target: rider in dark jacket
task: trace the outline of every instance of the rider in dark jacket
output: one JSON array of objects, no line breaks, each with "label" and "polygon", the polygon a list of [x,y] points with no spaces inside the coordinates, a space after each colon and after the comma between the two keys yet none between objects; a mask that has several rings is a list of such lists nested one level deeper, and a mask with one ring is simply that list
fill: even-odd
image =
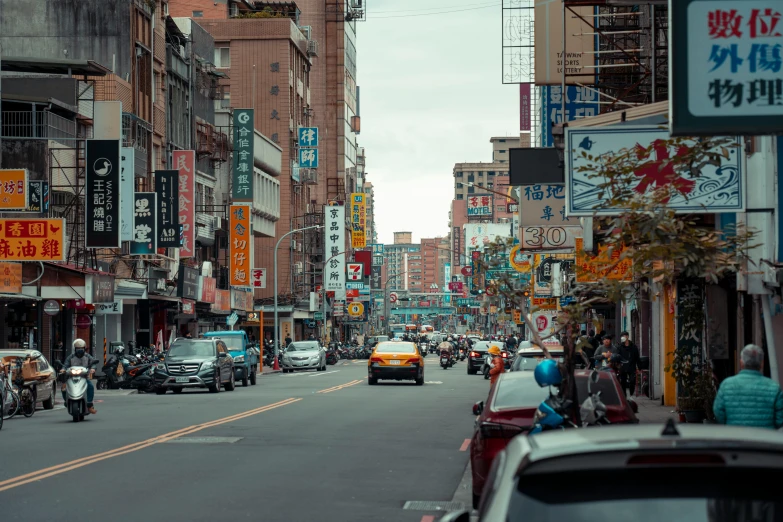
[{"label": "rider in dark jacket", "polygon": [[[66,357],[64,362],[64,366],[60,373],[63,373],[73,366],[81,366],[89,369],[89,373],[87,379],[87,405],[91,414],[98,413],[93,405],[94,391],[94,387],[90,379],[92,378],[95,372],[94,366],[98,361],[86,351],[86,344],[84,340],[80,339],[76,339],[73,343],[74,352]],[[66,386],[64,382],[61,391],[64,402],[66,398],[65,390]]]}]

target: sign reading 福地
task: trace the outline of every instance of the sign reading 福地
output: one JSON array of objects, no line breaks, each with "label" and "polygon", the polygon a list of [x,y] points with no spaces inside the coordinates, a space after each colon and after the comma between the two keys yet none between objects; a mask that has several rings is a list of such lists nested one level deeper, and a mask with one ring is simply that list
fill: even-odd
[{"label": "sign reading \u798f\u5730", "polygon": [[715,152],[720,159],[720,166],[704,165],[699,176],[676,171],[669,159],[687,154],[688,142],[683,143],[678,149],[670,150],[665,141],[669,138],[668,130],[655,127],[610,126],[602,128],[567,128],[565,154],[566,198],[567,216],[617,215],[628,210],[620,207],[606,207],[603,203],[606,197],[599,185],[605,182],[604,178],[590,176],[602,169],[599,158],[613,155],[623,150],[636,150],[638,162],[634,169],[637,180],[633,188],[636,193],[643,194],[655,189],[670,186],[674,192],[667,206],[679,213],[728,213],[745,212],[746,180],[743,165],[743,147],[740,139],[736,138],[736,146],[727,146],[728,159]]},{"label": "sign reading \u798f\u5730", "polygon": [[64,261],[64,241],[65,219],[0,219],[0,260],[5,261]]},{"label": "sign reading \u798f\u5730", "polygon": [[121,246],[120,231],[120,203],[121,199],[120,186],[120,140],[113,140],[88,139],[86,144],[85,167],[85,203],[86,209],[85,248],[117,248]]},{"label": "sign reading \u798f\u5730", "polygon": [[254,193],[253,185],[254,177],[254,109],[234,109],[233,124],[234,151],[232,185],[232,202],[252,202]]},{"label": "sign reading \u798f\u5730", "polygon": [[251,247],[253,243],[250,219],[251,206],[247,205],[230,205],[230,216],[229,230],[230,234],[230,259],[229,263],[230,285],[238,287],[251,287],[252,251]]},{"label": "sign reading \u798f\u5730", "polygon": [[593,116],[599,114],[598,95],[595,90],[587,87],[571,86],[566,86],[565,118],[563,112],[562,86],[558,85],[540,86],[541,92],[541,147],[554,147],[554,142],[552,132],[552,125]]},{"label": "sign reading \u798f\u5730", "polygon": [[365,248],[366,244],[365,224],[366,216],[365,193],[351,193],[351,204],[352,248],[357,249]]},{"label": "sign reading \u798f\u5730", "polygon": [[521,200],[520,227],[545,225],[549,226],[578,225],[579,220],[566,217],[565,184],[536,184],[521,186],[520,194]]},{"label": "sign reading \u798f\u5730", "polygon": [[345,275],[346,271],[345,252],[345,207],[341,206],[325,206],[325,225],[324,230],[325,254],[329,260],[324,268],[325,287],[327,291],[345,291]]},{"label": "sign reading \u798f\u5730", "polygon": [[478,194],[469,196],[467,202],[467,213],[468,217],[481,216],[492,216],[492,196],[488,194]]},{"label": "sign reading \u798f\u5730", "polygon": [[26,209],[28,205],[28,171],[25,169],[0,169],[0,210],[4,211],[9,210],[18,210],[22,211]]},{"label": "sign reading \u798f\u5730", "polygon": [[195,150],[176,150],[172,153],[174,168],[178,171],[179,183],[179,202],[180,246],[179,254],[181,258],[194,257],[195,233]]},{"label": "sign reading \u798f\u5730", "polygon": [[130,147],[121,147],[120,176],[121,193],[120,198],[120,219],[121,241],[133,241],[133,218],[135,191],[134,192],[135,170],[135,155],[134,148]]},{"label": "sign reading \u798f\u5730", "polygon": [[783,44],[783,4],[778,0],[745,0],[738,2],[723,0],[677,0],[670,2],[671,74],[672,92],[670,96],[671,134],[675,136],[766,135],[783,133],[783,79],[781,75],[781,48]]},{"label": "sign reading \u798f\u5730", "polygon": [[155,172],[155,189],[157,196],[157,206],[158,248],[179,248],[180,244],[178,216],[179,216],[178,171],[174,170],[159,170]]},{"label": "sign reading \u798f\u5730", "polygon": [[133,217],[133,231],[134,237],[130,244],[130,254],[135,255],[148,255],[156,253],[157,243],[157,220],[156,216],[157,202],[157,194],[154,192],[141,192],[135,194],[135,199]]}]

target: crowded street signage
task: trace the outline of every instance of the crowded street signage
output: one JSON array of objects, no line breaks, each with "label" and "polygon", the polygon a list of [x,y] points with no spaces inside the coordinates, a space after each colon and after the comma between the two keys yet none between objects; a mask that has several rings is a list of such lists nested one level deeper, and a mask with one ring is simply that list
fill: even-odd
[{"label": "crowded street signage", "polygon": [[534,226],[554,226],[579,225],[579,220],[575,218],[567,218],[566,213],[566,196],[564,184],[536,184],[534,185],[524,185],[520,187],[521,202],[520,223],[521,227]]},{"label": "crowded street signage", "polygon": [[216,299],[216,279],[213,277],[201,276],[199,282],[200,280],[200,289],[199,293],[201,297],[200,301],[204,303],[214,303]]},{"label": "crowded street signage", "polygon": [[352,248],[357,249],[365,248],[366,244],[366,205],[364,193],[351,193],[351,202]]},{"label": "crowded street signage", "polygon": [[561,85],[540,86],[541,98],[541,147],[554,147],[554,142],[552,131],[553,124],[559,124],[566,122],[599,115],[598,92],[592,88],[577,86],[566,86],[565,115],[563,111],[563,91]]},{"label": "crowded street signage", "polygon": [[179,225],[179,192],[178,171],[174,170],[159,170],[155,172],[155,191],[157,195],[157,216],[158,238],[157,246],[160,248],[180,248]]},{"label": "crowded street signage", "polygon": [[254,109],[234,109],[233,122],[234,153],[232,183],[232,202],[252,202],[254,193],[254,143],[255,139],[254,128]]},{"label": "crowded street signage", "polygon": [[121,187],[120,202],[120,232],[122,241],[133,241],[133,235],[134,187],[135,175],[135,153],[133,147],[121,147],[120,175],[120,183]]},{"label": "crowded street signage", "polygon": [[198,300],[199,274],[198,269],[186,266],[184,263],[180,263],[179,268],[177,291],[177,296],[185,299]]},{"label": "crowded street signage", "polygon": [[25,211],[28,206],[28,171],[25,169],[0,169],[0,211],[15,210]]},{"label": "crowded street signage", "polygon": [[252,284],[253,288],[265,289],[267,284],[267,270],[264,268],[254,268],[252,271]]},{"label": "crowded street signage", "polygon": [[120,140],[111,140],[89,139],[86,144],[85,169],[85,203],[86,209],[85,248],[117,248],[121,246],[120,229],[120,205],[121,201],[120,182]]},{"label": "crowded street signage", "polygon": [[765,135],[783,133],[783,81],[781,77],[781,47],[783,43],[783,6],[779,0],[745,0],[741,2],[706,0],[678,0],[670,2],[671,72],[672,92],[670,96],[671,134],[676,136]]},{"label": "crowded street signage", "polygon": [[157,207],[157,194],[154,192],[141,192],[135,193],[134,200],[133,225],[133,238],[130,244],[130,255],[151,255],[156,252],[158,235],[156,231],[157,227],[156,211]]},{"label": "crowded street signage", "polygon": [[325,225],[324,229],[325,255],[329,258],[324,269],[324,283],[327,291],[342,291],[346,290],[345,283],[346,264],[345,257],[345,207],[341,206],[327,206],[325,209]]},{"label": "crowded street signage", "polygon": [[0,219],[0,260],[11,261],[64,261],[64,245],[65,219]]},{"label": "crowded street signage", "polygon": [[666,207],[680,213],[732,213],[745,212],[746,180],[744,165],[744,145],[740,138],[734,138],[730,144],[721,149],[714,149],[714,163],[702,165],[698,173],[683,172],[672,163],[672,158],[686,156],[696,144],[695,140],[684,140],[675,147],[668,147],[669,133],[667,129],[653,126],[635,127],[618,125],[600,128],[567,128],[565,153],[566,201],[567,216],[619,215],[629,210],[620,206],[607,206],[604,201],[610,198],[602,177],[595,175],[603,169],[602,158],[615,156],[622,151],[635,150],[634,160],[638,162],[634,169],[635,179],[630,189],[642,196],[655,189],[670,187],[672,194]]},{"label": "crowded street signage", "polygon": [[28,181],[28,202],[27,211],[33,213],[44,213],[48,212],[48,199],[46,202],[46,206],[44,206],[44,193],[48,193],[49,185],[47,181],[36,180],[38,181]]},{"label": "crowded street signage", "polygon": [[230,253],[229,267],[230,277],[230,285],[240,287],[252,287],[251,278],[252,256],[252,233],[250,219],[250,205],[230,205],[230,243],[229,247]]},{"label": "crowded street signage", "polygon": [[632,261],[628,259],[619,260],[626,249],[614,249],[610,254],[608,246],[599,246],[599,253],[594,256],[585,252],[583,244],[584,242],[583,238],[576,238],[576,279],[577,283],[593,283],[597,282],[604,277],[611,280],[616,280],[632,282]]},{"label": "crowded street signage", "polygon": [[22,290],[22,264],[18,263],[0,262],[0,293],[20,294]]},{"label": "crowded street signage", "polygon": [[195,151],[189,150],[177,150],[172,153],[174,167],[178,171],[179,183],[179,218],[181,243],[179,252],[180,258],[194,257],[195,233]]},{"label": "crowded street signage", "polygon": [[482,216],[492,216],[492,196],[489,194],[478,194],[467,197],[467,214],[469,217]]}]

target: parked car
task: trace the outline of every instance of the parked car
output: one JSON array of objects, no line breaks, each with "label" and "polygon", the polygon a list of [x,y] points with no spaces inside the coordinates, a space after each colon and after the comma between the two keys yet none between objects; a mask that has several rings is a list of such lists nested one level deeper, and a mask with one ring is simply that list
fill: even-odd
[{"label": "parked car", "polygon": [[45,409],[49,410],[54,408],[57,391],[55,370],[45,357],[37,350],[27,349],[0,349],[0,360],[10,363],[15,363],[17,357],[26,358],[29,356],[34,357],[38,356],[35,362],[39,377],[36,381],[36,405],[40,404]]},{"label": "parked car", "polygon": [[[540,387],[535,381],[533,372],[534,366],[521,371],[501,374],[495,386],[491,389],[485,405],[483,401],[475,403],[473,411],[478,416],[470,446],[470,455],[473,485],[473,502],[476,507],[494,460],[499,452],[503,450],[513,437],[526,433],[532,429],[534,424],[533,419],[539,404],[549,396],[549,389]],[[638,423],[634,410],[635,404],[627,401],[616,376],[613,372],[599,372],[599,380],[597,384],[591,385],[593,393],[601,391],[601,399],[607,408],[607,417],[612,424]],[[580,403],[588,397],[587,386],[590,371],[575,371],[575,377],[578,399]]]},{"label": "parked car", "polygon": [[207,332],[202,335],[207,338],[218,338],[225,343],[234,362],[235,376],[235,380],[241,381],[244,386],[255,385],[260,363],[260,351],[255,345],[251,345],[246,333],[240,329],[235,331],[219,331]]},{"label": "parked car", "polygon": [[[534,369],[538,362],[545,358],[544,352],[539,347],[535,347],[528,341],[521,341],[526,345],[519,348],[509,371],[520,371],[528,369]],[[562,346],[548,346],[547,349],[552,357],[559,359],[564,356],[564,350]]]},{"label": "parked car", "polygon": [[[663,520],[716,521],[774,520],[780,511],[779,486],[775,481],[759,479],[774,476],[783,470],[783,439],[777,431],[755,428],[691,424],[675,425],[672,419],[665,424],[654,424],[545,432],[534,436],[513,438],[497,457],[480,502],[478,520],[482,522],[501,521],[566,520],[615,522]],[[468,522],[471,518],[468,509],[443,516],[441,522]],[[562,487],[563,477],[567,477],[570,487]]]},{"label": "parked car", "polygon": [[484,372],[485,360],[488,353],[488,350],[491,345],[496,346],[501,350],[501,353],[505,353],[508,355],[502,342],[498,341],[476,341],[468,354],[467,361],[467,372],[470,376],[479,372]]},{"label": "parked car", "polygon": [[216,338],[193,339],[183,338],[177,338],[170,346],[162,361],[156,364],[153,374],[157,394],[162,395],[169,389],[176,393],[180,393],[185,388],[208,388],[210,392],[215,393],[219,392],[222,386],[227,391],[233,391],[235,387],[235,373],[234,362],[224,341]]},{"label": "parked car", "polygon": [[314,369],[318,371],[326,371],[326,352],[318,341],[298,341],[290,344],[286,349],[282,357],[282,368],[284,374],[298,370]]}]

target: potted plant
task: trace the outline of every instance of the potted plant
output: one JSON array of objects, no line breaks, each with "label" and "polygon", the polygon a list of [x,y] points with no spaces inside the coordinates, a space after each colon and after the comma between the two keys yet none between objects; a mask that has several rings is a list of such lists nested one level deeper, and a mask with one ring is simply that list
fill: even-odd
[{"label": "potted plant", "polygon": [[706,361],[700,364],[694,363],[693,356],[680,350],[676,350],[673,354],[673,361],[669,366],[665,367],[665,371],[670,372],[678,384],[678,392],[677,409],[680,414],[680,418],[689,423],[701,423],[706,419],[713,417],[712,406],[716,392],[713,380],[712,366]]}]

